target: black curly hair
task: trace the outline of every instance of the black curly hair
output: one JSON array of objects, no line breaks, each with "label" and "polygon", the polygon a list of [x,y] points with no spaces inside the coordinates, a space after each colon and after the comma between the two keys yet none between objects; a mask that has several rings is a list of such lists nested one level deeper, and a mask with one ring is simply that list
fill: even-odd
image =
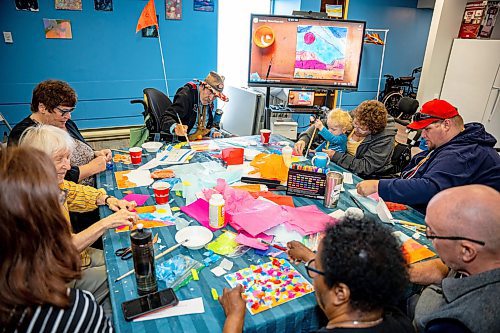
[{"label": "black curly hair", "polygon": [[48,80],[41,82],[34,88],[32,96],[31,109],[32,113],[38,112],[38,107],[39,103],[43,103],[48,112],[52,113],[54,108],[60,105],[70,107],[74,107],[77,102],[77,95],[73,88],[70,87],[68,83],[58,80]]},{"label": "black curly hair", "polygon": [[360,220],[347,217],[340,222],[328,228],[324,237],[320,257],[326,285],[330,288],[340,283],[346,284],[350,290],[350,304],[352,308],[364,311],[370,311],[395,306],[402,297],[408,282],[408,276],[406,264],[400,246],[388,227],[382,224],[366,218]]}]

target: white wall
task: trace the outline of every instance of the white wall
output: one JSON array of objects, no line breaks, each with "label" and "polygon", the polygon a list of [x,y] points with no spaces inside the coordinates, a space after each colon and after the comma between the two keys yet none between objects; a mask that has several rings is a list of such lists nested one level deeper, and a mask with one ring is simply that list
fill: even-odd
[{"label": "white wall", "polygon": [[420,105],[434,98],[439,98],[443,83],[453,40],[458,34],[462,18],[467,0],[436,0],[424,58],[423,67],[421,75],[417,97]]},{"label": "white wall", "polygon": [[247,86],[250,34],[250,14],[269,14],[271,9],[271,4],[270,0],[219,0],[218,5],[219,9],[218,18],[218,51],[217,68],[219,72],[226,77],[225,85],[231,85],[237,87]]}]

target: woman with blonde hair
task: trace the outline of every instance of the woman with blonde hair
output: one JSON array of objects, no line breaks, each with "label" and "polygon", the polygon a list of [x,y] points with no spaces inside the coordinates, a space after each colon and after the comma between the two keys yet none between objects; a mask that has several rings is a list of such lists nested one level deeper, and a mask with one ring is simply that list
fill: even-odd
[{"label": "woman with blonde hair", "polygon": [[112,332],[110,320],[105,317],[103,309],[98,305],[90,292],[68,288],[67,284],[81,276],[80,262],[78,252],[72,241],[68,223],[61,210],[53,208],[60,206],[61,192],[57,185],[57,175],[52,162],[46,154],[36,149],[22,147],[14,148],[0,149],[0,188],[8,190],[8,195],[0,195],[0,210],[2,214],[2,223],[0,223],[0,326],[3,332],[38,332],[81,331],[90,330],[102,332]]},{"label": "woman with blonde hair", "polygon": [[100,304],[104,304],[106,311],[110,310],[108,295],[107,277],[103,251],[89,247],[109,229],[124,225],[130,226],[138,218],[136,213],[127,210],[135,208],[135,203],[126,201],[107,195],[104,189],[96,189],[92,187],[74,183],[64,179],[66,173],[70,167],[69,159],[73,148],[73,141],[69,134],[59,128],[48,125],[41,125],[26,129],[18,145],[36,148],[44,152],[51,157],[57,173],[57,179],[60,189],[66,193],[66,198],[62,204],[62,210],[69,224],[69,212],[84,212],[94,210],[100,205],[106,205],[112,210],[117,212],[94,223],[84,230],[73,234],[73,243],[77,250],[81,251],[83,270],[82,278],[73,282],[72,286],[79,289],[83,289],[92,292]]}]

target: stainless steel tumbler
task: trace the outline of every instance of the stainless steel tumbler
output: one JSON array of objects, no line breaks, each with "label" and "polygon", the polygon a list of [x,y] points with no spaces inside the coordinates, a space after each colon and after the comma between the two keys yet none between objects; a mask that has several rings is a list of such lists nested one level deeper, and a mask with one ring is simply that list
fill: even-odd
[{"label": "stainless steel tumbler", "polygon": [[343,181],[343,177],[342,173],[331,171],[326,174],[326,186],[324,200],[324,206],[327,208],[335,208],[337,205],[339,199]]}]

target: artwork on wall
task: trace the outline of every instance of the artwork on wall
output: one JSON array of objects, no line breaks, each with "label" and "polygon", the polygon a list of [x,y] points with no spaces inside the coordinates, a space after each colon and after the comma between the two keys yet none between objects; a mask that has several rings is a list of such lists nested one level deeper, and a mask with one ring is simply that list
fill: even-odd
[{"label": "artwork on wall", "polygon": [[43,20],[44,24],[45,36],[48,39],[72,39],[72,35],[71,26],[70,20],[56,19],[48,19],[44,18]]},{"label": "artwork on wall", "polygon": [[82,10],[82,0],[55,0],[55,8],[58,10]]},{"label": "artwork on wall", "polygon": [[15,2],[17,11],[18,10],[31,11],[39,11],[39,9],[38,0],[16,0]]},{"label": "artwork on wall", "polygon": [[181,20],[182,18],[182,0],[165,0],[166,19],[169,20]]},{"label": "artwork on wall", "polygon": [[[142,37],[154,38],[158,38],[158,31],[156,26],[154,25],[147,27],[142,29]],[[159,23],[159,17],[157,14],[157,20]]]},{"label": "artwork on wall", "polygon": [[94,0],[94,7],[96,11],[113,11],[113,1],[111,0]]},{"label": "artwork on wall", "polygon": [[214,10],[214,0],[194,0],[194,10],[197,11],[213,12]]}]

